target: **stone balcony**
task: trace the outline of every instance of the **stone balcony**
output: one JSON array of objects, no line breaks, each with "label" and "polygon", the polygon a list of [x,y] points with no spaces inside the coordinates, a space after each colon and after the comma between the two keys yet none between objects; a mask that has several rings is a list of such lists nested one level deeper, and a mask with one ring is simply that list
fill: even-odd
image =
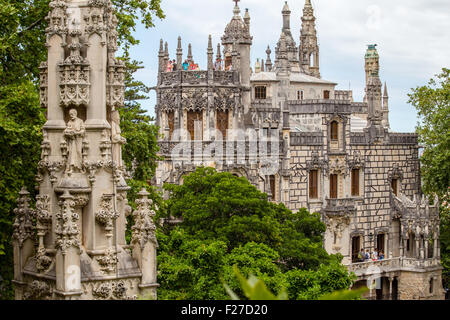
[{"label": "stone balcony", "polygon": [[395,257],[397,258],[386,259],[374,261],[370,261],[358,263],[352,263],[346,266],[350,272],[354,272],[359,279],[365,279],[371,276],[376,275],[382,275],[399,271],[413,271],[417,272],[424,271],[431,268],[440,268],[441,266],[439,259],[434,258],[428,259],[417,259],[413,258]]},{"label": "stone balcony", "polygon": [[239,78],[237,72],[233,71],[216,71],[210,72],[202,70],[196,70],[194,71],[183,71],[165,72],[161,73],[160,77],[160,86],[170,86],[183,84],[186,85],[206,85],[209,81],[218,85],[235,85],[239,84]]},{"label": "stone balcony", "polygon": [[332,199],[328,199],[327,197],[326,201],[326,205],[322,211],[328,216],[332,216],[339,215],[337,216],[345,215],[349,215],[355,212],[356,212],[356,200],[352,198]]}]

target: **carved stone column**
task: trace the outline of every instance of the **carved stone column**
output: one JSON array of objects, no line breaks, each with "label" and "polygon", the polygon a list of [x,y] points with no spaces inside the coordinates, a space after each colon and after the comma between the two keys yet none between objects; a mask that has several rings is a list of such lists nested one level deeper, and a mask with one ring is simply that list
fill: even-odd
[{"label": "carved stone column", "polygon": [[138,193],[139,199],[136,200],[137,208],[133,213],[135,223],[132,229],[133,233],[131,242],[133,246],[133,256],[137,261],[142,273],[141,282],[139,286],[141,294],[145,296],[150,295],[155,299],[157,298],[156,289],[158,287],[157,280],[157,275],[156,262],[158,243],[155,236],[156,226],[154,225],[153,218],[155,214],[151,207],[153,201],[147,197],[150,195],[144,188]]}]

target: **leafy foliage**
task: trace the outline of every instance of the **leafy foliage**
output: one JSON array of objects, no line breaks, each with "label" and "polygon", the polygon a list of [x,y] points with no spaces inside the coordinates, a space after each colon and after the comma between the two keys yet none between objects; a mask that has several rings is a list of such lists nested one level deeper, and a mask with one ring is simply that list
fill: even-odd
[{"label": "leafy foliage", "polygon": [[[311,215],[305,209],[295,214],[281,204],[275,204],[267,200],[267,195],[261,192],[245,179],[236,177],[229,173],[218,173],[212,168],[199,168],[185,178],[183,185],[166,185],[165,188],[171,193],[164,209],[159,211],[158,218],[178,217],[183,219],[182,223],[173,228],[160,227],[158,237],[160,245],[158,258],[159,282],[159,299],[229,299],[227,292],[232,292],[238,296],[248,296],[235,273],[234,266],[238,267],[244,278],[254,276],[264,283],[264,287],[273,292],[281,292],[285,287],[292,299],[307,298],[318,298],[320,294],[348,288],[353,281],[346,269],[340,263],[341,258],[326,253],[322,246],[322,233],[326,230],[318,215]],[[310,277],[308,284],[317,289],[313,294],[301,279]],[[226,290],[222,285],[222,281],[227,284]]]},{"label": "leafy foliage", "polygon": [[428,193],[436,193],[442,196],[448,193],[450,185],[450,83],[450,69],[444,68],[441,74],[437,75],[435,79],[431,79],[427,85],[415,88],[409,96],[409,101],[418,111],[420,121],[417,130],[421,142],[425,148],[421,158],[422,166],[422,174],[424,185],[424,190]]},{"label": "leafy foliage", "polygon": [[[15,201],[22,186],[26,186],[30,192],[34,192],[34,178],[40,154],[40,145],[42,138],[41,128],[45,121],[44,110],[40,109],[38,85],[40,62],[45,60],[47,52],[45,30],[47,23],[45,19],[49,11],[49,0],[14,1],[0,0],[0,74],[0,149],[2,156],[0,160],[0,274],[4,281],[0,295],[0,299],[12,298],[12,287],[10,281],[13,275],[13,261],[10,240],[12,232],[13,210],[16,205]],[[151,123],[152,119],[145,115],[139,104],[139,100],[146,99],[149,89],[141,82],[134,80],[133,74],[141,67],[141,63],[129,59],[129,49],[140,41],[134,37],[133,32],[138,21],[142,22],[146,28],[152,27],[155,18],[165,18],[160,6],[161,0],[112,0],[117,10],[119,34],[119,40],[128,69],[126,88],[126,108],[120,112],[123,118],[122,127],[123,134],[128,140],[128,144],[124,151],[125,162],[131,170],[133,159],[139,164],[139,168],[133,176],[131,196],[151,179],[155,169],[157,130]],[[157,198],[156,193],[152,198]]]},{"label": "leafy foliage", "polygon": [[441,236],[441,260],[444,267],[443,276],[444,287],[449,288],[450,264],[450,232],[449,209],[450,183],[450,74],[450,69],[443,67],[442,72],[429,81],[428,85],[422,86],[415,88],[409,96],[409,101],[418,111],[420,120],[417,130],[420,141],[424,147],[424,151],[421,157],[422,169],[422,176],[424,191],[430,195],[438,195],[441,200],[441,208],[440,210],[441,222],[440,232]]}]

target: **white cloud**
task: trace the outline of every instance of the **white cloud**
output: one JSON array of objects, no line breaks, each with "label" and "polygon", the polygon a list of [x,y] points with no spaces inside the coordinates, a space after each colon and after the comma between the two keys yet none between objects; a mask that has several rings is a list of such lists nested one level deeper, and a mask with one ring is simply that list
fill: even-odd
[{"label": "white cloud", "polygon": [[[381,59],[381,77],[389,84],[392,127],[396,130],[405,131],[412,131],[416,124],[414,108],[407,105],[407,94],[411,88],[425,83],[443,67],[449,67],[450,63],[450,2],[446,0],[357,0],[312,0],[316,18],[321,51],[321,70],[323,77],[340,83],[340,88],[347,88],[350,82],[356,98],[362,99],[364,83],[364,56],[366,44],[377,43]],[[156,23],[156,28],[149,30],[139,27],[137,37],[141,39],[141,45],[133,51],[136,59],[142,60],[147,68],[139,73],[140,78],[152,86],[156,83],[157,55],[160,37],[168,41],[171,55],[174,58],[178,35],[182,36],[185,56],[187,52],[187,43],[192,42],[194,57],[201,66],[206,66],[206,54],[207,38],[209,34],[213,34],[213,41],[217,46],[226,24],[231,20],[234,3],[228,0],[162,0],[162,7],[166,15],[166,19]],[[269,43],[273,49],[280,35],[282,23],[281,11],[285,0],[243,0],[239,3],[243,15],[245,8],[249,8],[251,19],[251,31],[254,38],[252,49],[253,62],[258,58],[265,58],[265,49]],[[301,25],[301,18],[304,1],[288,1],[291,11],[291,30],[298,45]],[[154,99],[145,105],[153,114]]]}]

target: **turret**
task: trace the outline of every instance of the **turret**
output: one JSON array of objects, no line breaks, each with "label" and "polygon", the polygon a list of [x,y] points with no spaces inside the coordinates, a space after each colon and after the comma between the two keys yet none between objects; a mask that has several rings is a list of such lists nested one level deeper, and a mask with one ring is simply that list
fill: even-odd
[{"label": "turret", "polygon": [[[283,44],[286,48],[287,59],[289,63],[288,62],[288,67],[290,71],[296,72],[300,72],[300,66],[298,58],[298,49],[294,39],[293,38],[290,27],[290,18],[291,12],[287,2],[287,0],[282,10],[283,23],[282,34],[284,34],[284,44]],[[281,40],[281,36],[278,42],[275,53],[276,53],[276,58],[275,69],[280,67],[279,63],[279,59],[278,55],[280,54]]]},{"label": "turret", "polygon": [[266,69],[268,72],[272,71],[272,66],[271,55],[271,51],[270,46],[268,46],[266,52],[267,56],[266,63],[265,62]]},{"label": "turret", "polygon": [[385,82],[384,86],[383,103],[383,126],[387,128],[390,128],[389,117],[389,99],[387,85]]},{"label": "turret", "polygon": [[182,60],[183,56],[182,44],[181,39],[182,41],[181,36],[178,37],[177,54],[176,52],[177,58],[177,67],[180,69],[183,62]]},{"label": "turret", "polygon": [[320,78],[319,57],[319,50],[316,27],[315,26],[315,22],[314,11],[310,0],[306,0],[306,2],[303,10],[302,23],[301,33],[300,40],[300,59],[301,67],[302,71],[306,73],[315,77]]},{"label": "turret", "polygon": [[192,46],[189,42],[188,47],[188,55],[187,57],[188,63],[194,62],[193,61]]},{"label": "turret", "polygon": [[208,70],[213,70],[213,53],[214,55],[212,44],[212,37],[213,36],[209,35],[208,40],[208,45],[207,54],[208,58],[207,65]]}]

